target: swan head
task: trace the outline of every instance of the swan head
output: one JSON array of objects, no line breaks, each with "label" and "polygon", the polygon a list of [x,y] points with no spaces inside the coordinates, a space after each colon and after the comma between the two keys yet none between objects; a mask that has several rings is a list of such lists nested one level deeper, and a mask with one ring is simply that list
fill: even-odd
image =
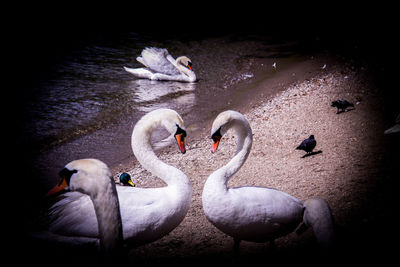
[{"label": "swan head", "polygon": [[134,152],[136,147],[138,149],[143,145],[143,141],[150,142],[150,138],[153,131],[159,127],[163,127],[170,133],[169,137],[160,142],[169,142],[175,139],[182,154],[186,153],[185,145],[186,131],[184,125],[183,120],[177,112],[171,109],[158,109],[150,112],[143,116],[136,124],[133,131],[132,136],[132,145]]},{"label": "swan head", "polygon": [[214,121],[212,126],[211,133],[211,138],[213,141],[211,152],[214,153],[217,151],[220,141],[222,137],[229,129],[234,128],[238,128],[235,130],[242,130],[240,129],[235,126],[239,126],[238,121],[241,121],[244,125],[248,126],[243,129],[246,131],[251,131],[250,126],[246,118],[240,113],[235,111],[229,110],[221,113],[220,113]]},{"label": "swan head", "polygon": [[127,173],[122,173],[120,176],[120,183],[123,185],[135,187],[135,183],[131,180],[131,176]]},{"label": "swan head", "polygon": [[181,153],[185,154],[186,152],[185,144],[184,140],[186,136],[186,131],[177,124],[176,125],[176,131],[174,135],[176,141],[181,152]]},{"label": "swan head", "polygon": [[111,182],[112,176],[106,164],[99,160],[95,159],[83,159],[81,160],[76,160],[69,163],[59,172],[60,179],[58,184],[51,190],[47,194],[47,196],[50,196],[66,190],[69,191],[78,191],[88,195],[93,195],[99,193],[102,189],[106,187],[105,184],[109,184]]},{"label": "swan head", "polygon": [[185,67],[191,71],[193,71],[192,66],[192,62],[189,58],[185,56],[181,56],[176,59],[176,63]]},{"label": "swan head", "polygon": [[185,139],[187,135],[184,125],[183,120],[177,112],[173,110],[169,109],[162,109],[157,111],[162,113],[162,120],[161,122],[165,129],[172,135],[173,135],[182,154],[186,153],[185,143]]}]

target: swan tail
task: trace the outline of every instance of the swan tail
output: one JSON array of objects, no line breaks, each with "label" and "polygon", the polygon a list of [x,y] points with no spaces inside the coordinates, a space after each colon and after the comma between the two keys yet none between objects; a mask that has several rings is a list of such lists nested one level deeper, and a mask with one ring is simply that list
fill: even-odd
[{"label": "swan tail", "polygon": [[[332,248],[334,245],[334,223],[332,214],[330,208],[328,204],[324,199],[318,198],[313,198],[315,199],[310,199],[304,202],[305,210],[304,209],[303,222],[306,227],[311,227],[318,242],[321,247],[328,248]],[[299,233],[299,230],[304,230],[304,226],[301,226],[297,233]]]}]

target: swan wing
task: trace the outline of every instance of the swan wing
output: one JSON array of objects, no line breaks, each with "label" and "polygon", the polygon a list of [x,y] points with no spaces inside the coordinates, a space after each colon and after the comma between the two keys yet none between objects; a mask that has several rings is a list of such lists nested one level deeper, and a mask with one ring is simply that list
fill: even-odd
[{"label": "swan wing", "polygon": [[[180,75],[180,71],[171,63],[171,57],[166,49],[152,47],[146,48],[142,51],[141,56],[137,58],[137,61],[144,65],[152,71],[156,73],[164,74],[169,75]],[[170,60],[166,59],[170,57]]]},{"label": "swan wing", "polygon": [[63,199],[54,204],[50,209],[50,230],[51,232],[67,236],[97,237],[98,237],[98,225],[93,203],[89,196],[78,192],[69,192],[62,195]]},{"label": "swan wing", "polygon": [[142,78],[151,79],[153,75],[153,73],[147,69],[143,68],[132,68],[124,67],[125,71],[129,72],[130,73],[139,78]]},{"label": "swan wing", "polygon": [[232,188],[228,190],[228,195],[222,197],[216,202],[213,201],[212,210],[207,210],[206,214],[210,221],[218,228],[229,235],[239,239],[258,242],[264,242],[293,231],[302,220],[303,209],[303,205],[301,201],[283,192],[269,188],[255,187],[246,187]]},{"label": "swan wing", "polygon": [[29,236],[35,240],[40,240],[46,242],[50,242],[55,244],[58,243],[66,244],[67,245],[76,247],[77,246],[83,246],[87,248],[89,246],[99,247],[99,239],[97,238],[93,238],[87,237],[59,235],[52,232],[46,231],[40,231],[42,232],[37,232],[29,233]]},{"label": "swan wing", "polygon": [[[168,193],[167,187],[155,188],[141,188],[117,186],[117,191],[120,204],[121,217],[123,226],[123,235],[125,240],[140,244],[147,243],[156,240],[169,232],[176,227],[183,218],[182,216],[173,216],[179,208],[174,201],[170,201],[170,197]],[[97,238],[99,234],[98,229],[98,225],[93,204],[89,196],[76,192],[69,192],[61,196],[64,197],[50,208],[50,220],[51,218],[50,231],[53,233],[66,236],[81,237],[92,237]]]},{"label": "swan wing", "polygon": [[120,203],[121,215],[123,226],[124,239],[132,243],[141,244],[153,241],[165,235],[176,227],[184,217],[177,214],[177,210],[183,209],[181,205],[177,205],[168,192],[167,187],[155,188],[147,188],[117,187]]},{"label": "swan wing", "polygon": [[269,188],[245,186],[247,187],[232,188],[229,192],[234,203],[232,207],[238,207],[242,206],[243,212],[248,214],[243,216],[251,219],[249,220],[257,220],[285,224],[290,223],[294,220],[301,220],[303,212],[303,203],[296,198],[284,192]]},{"label": "swan wing", "polygon": [[181,74],[177,75],[171,75],[160,73],[154,73],[148,69],[144,68],[132,68],[124,67],[125,71],[126,71],[130,73],[139,78],[141,78],[153,80],[160,80],[160,81],[164,80],[171,81],[176,81],[191,82],[194,80]]}]

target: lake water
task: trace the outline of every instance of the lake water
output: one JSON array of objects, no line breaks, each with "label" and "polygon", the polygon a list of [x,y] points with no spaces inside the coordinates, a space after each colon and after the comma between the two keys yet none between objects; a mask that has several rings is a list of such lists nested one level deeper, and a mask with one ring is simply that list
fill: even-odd
[{"label": "lake water", "polygon": [[[32,160],[40,178],[47,184],[56,182],[58,170],[71,160],[90,157],[99,158],[111,166],[130,158],[132,154],[130,143],[131,132],[138,119],[147,112],[159,108],[170,108],[176,110],[183,118],[187,127],[194,130],[199,127],[198,123],[215,116],[216,112],[231,105],[235,91],[256,79],[256,73],[261,70],[265,73],[276,71],[271,65],[277,61],[279,66],[283,60],[293,56],[296,43],[288,41],[279,41],[264,36],[250,35],[243,36],[229,35],[214,37],[190,38],[177,36],[158,38],[157,36],[143,35],[132,32],[126,32],[116,37],[85,43],[77,48],[69,50],[61,60],[54,64],[34,89],[34,93],[25,106],[27,117],[25,124],[26,135],[35,149]],[[149,46],[166,48],[174,58],[185,55],[191,59],[198,81],[194,83],[186,83],[137,79],[132,75],[124,71],[123,66],[132,67],[142,67],[135,59],[144,48]]]}]

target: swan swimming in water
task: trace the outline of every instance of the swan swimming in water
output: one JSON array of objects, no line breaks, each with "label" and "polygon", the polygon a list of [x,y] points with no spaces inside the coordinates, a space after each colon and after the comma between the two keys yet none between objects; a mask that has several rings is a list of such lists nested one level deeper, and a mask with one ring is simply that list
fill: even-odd
[{"label": "swan swimming in water", "polygon": [[252,131],[249,123],[243,115],[234,111],[226,111],[219,114],[213,123],[211,132],[213,141],[212,152],[216,152],[222,136],[230,129],[235,130],[238,140],[235,156],[224,166],[212,173],[208,178],[204,186],[202,197],[203,209],[208,220],[217,228],[235,239],[235,249],[238,249],[240,240],[259,242],[271,241],[292,232],[303,222],[306,227],[311,226],[318,241],[323,246],[331,246],[333,241],[333,221],[329,206],[324,199],[313,199],[302,202],[296,198],[278,190],[263,187],[247,186],[232,188],[227,188],[227,182],[241,167],[245,162],[250,152],[252,144]]},{"label": "swan swimming in water", "polygon": [[62,190],[69,190],[86,197],[89,198],[94,210],[95,216],[97,222],[92,227],[97,228],[99,233],[100,251],[109,256],[116,255],[123,245],[122,226],[119,203],[114,180],[106,164],[96,159],[83,159],[73,161],[67,164],[59,173],[61,179],[58,185],[48,192],[48,196],[54,195]]},{"label": "swan swimming in water", "polygon": [[[175,111],[168,109],[159,109],[146,114],[136,123],[132,135],[132,148],[135,155],[140,164],[154,175],[166,182],[167,186],[158,188],[146,188],[118,186],[117,190],[123,228],[124,241],[130,245],[140,245],[152,242],[164,236],[177,227],[184,218],[190,206],[192,194],[192,187],[189,179],[182,171],[161,161],[154,152],[150,140],[152,132],[159,127],[164,127],[171,135],[168,139],[176,141],[181,152],[186,153],[184,141],[186,134],[182,119]],[[88,196],[77,192],[69,192],[64,194],[64,198],[51,207],[51,220],[50,231],[55,234],[66,236],[77,236],[98,239],[100,234],[98,228],[93,204]]]},{"label": "swan swimming in water", "polygon": [[179,57],[175,60],[168,52],[166,49],[152,47],[146,48],[142,51],[141,55],[135,59],[147,68],[132,68],[124,67],[125,71],[129,72],[139,78],[143,78],[153,80],[166,80],[171,81],[192,82],[196,81],[196,75],[192,68],[192,62],[188,57],[184,56]]}]

